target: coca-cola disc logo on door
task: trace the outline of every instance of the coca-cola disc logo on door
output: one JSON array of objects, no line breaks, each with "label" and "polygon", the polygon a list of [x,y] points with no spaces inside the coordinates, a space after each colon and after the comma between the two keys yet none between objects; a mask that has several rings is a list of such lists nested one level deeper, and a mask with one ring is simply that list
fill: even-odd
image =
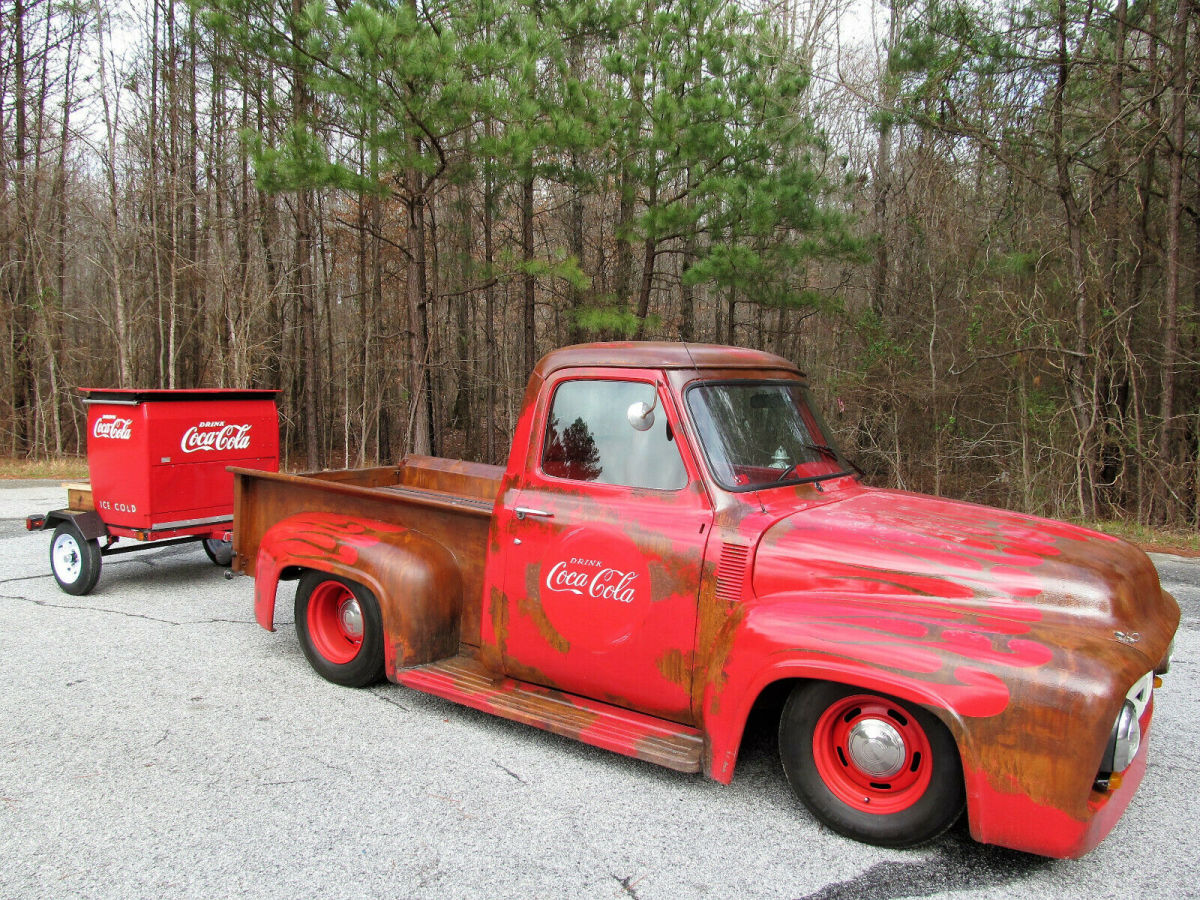
[{"label": "coca-cola disc logo on door", "polygon": [[250,447],[252,424],[228,424],[223,421],[199,422],[185,431],[181,440],[181,450],[185,453],[208,451],[246,450]]},{"label": "coca-cola disc logo on door", "polygon": [[92,433],[93,437],[121,440],[131,440],[132,419],[119,417],[113,414],[105,414],[98,417],[94,423]]},{"label": "coca-cola disc logo on door", "polygon": [[540,589],[543,610],[557,632],[574,646],[596,649],[623,642],[644,618],[651,599],[650,575],[642,555],[627,537],[614,529],[581,528],[570,532],[554,546],[543,565]]}]

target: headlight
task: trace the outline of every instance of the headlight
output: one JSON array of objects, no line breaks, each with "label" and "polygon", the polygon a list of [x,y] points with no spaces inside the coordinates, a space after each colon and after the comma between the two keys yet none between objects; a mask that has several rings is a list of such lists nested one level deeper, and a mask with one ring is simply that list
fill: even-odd
[{"label": "headlight", "polygon": [[1140,745],[1140,731],[1137,710],[1133,702],[1126,699],[1116,720],[1107,745],[1102,766],[1102,771],[1111,773],[1120,772],[1129,766],[1136,755]]}]

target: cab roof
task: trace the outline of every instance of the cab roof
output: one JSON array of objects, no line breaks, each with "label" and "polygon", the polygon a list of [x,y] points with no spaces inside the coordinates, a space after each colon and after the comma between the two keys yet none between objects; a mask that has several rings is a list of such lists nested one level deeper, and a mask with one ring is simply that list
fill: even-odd
[{"label": "cab roof", "polygon": [[625,342],[601,342],[568,346],[551,352],[542,358],[536,366],[536,372],[543,377],[562,368],[584,367],[681,369],[779,369],[797,373],[797,366],[784,358],[762,351],[730,346],[676,342],[629,341]]}]

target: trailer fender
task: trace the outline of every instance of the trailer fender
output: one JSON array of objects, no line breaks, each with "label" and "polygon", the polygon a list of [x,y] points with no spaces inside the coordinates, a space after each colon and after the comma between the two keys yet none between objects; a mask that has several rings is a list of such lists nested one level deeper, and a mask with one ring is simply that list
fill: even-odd
[{"label": "trailer fender", "polygon": [[285,573],[294,576],[309,569],[345,577],[370,589],[378,600],[383,622],[386,672],[391,678],[397,670],[430,662],[457,654],[463,594],[461,572],[451,553],[445,547],[421,533],[399,525],[333,513],[301,513],[282,520],[269,528],[260,542],[255,573],[255,613],[258,624],[272,632],[278,582]]},{"label": "trailer fender", "polygon": [[61,522],[69,521],[74,523],[86,540],[99,540],[108,538],[108,532],[106,526],[98,513],[94,511],[78,511],[67,508],[47,512],[40,530],[52,530]]}]

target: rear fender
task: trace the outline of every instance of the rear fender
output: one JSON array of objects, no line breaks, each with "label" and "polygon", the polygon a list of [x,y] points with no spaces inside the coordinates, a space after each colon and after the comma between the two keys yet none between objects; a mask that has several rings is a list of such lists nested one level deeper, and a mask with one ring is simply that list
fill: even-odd
[{"label": "rear fender", "polygon": [[303,513],[286,518],[269,528],[260,542],[255,571],[255,617],[260,626],[273,631],[278,581],[285,570],[315,570],[343,577],[369,588],[379,601],[384,631],[386,668],[389,678],[398,670],[457,654],[463,594],[461,574],[455,559],[445,547],[422,534],[404,526],[332,513]]}]

